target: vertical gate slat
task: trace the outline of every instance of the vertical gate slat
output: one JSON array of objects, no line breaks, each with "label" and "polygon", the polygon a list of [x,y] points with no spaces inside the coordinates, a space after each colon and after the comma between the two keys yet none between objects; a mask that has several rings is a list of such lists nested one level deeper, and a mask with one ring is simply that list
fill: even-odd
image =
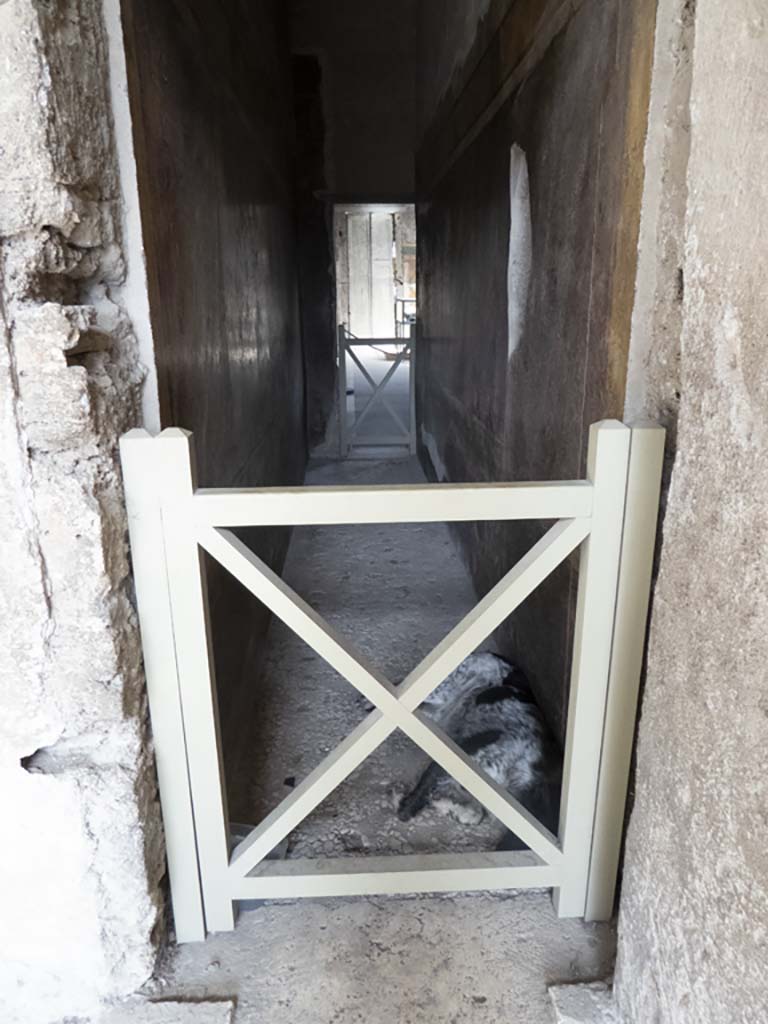
[{"label": "vertical gate slat", "polygon": [[593,510],[590,534],[581,549],[568,720],[566,738],[559,838],[565,861],[563,882],[553,897],[560,917],[580,917],[584,915],[601,750],[621,549],[630,437],[630,429],[618,422],[609,420],[594,424],[590,427],[587,475],[594,488]]},{"label": "vertical gate slat", "polygon": [[417,324],[411,324],[411,339],[409,345],[409,357],[410,361],[409,372],[409,446],[411,456],[417,454],[416,396],[416,353],[417,347],[416,342]]},{"label": "vertical gate slat", "polygon": [[660,426],[632,427],[624,527],[612,650],[612,654],[585,916],[587,920],[608,920],[612,914],[622,835],[647,621],[663,462],[665,431]]},{"label": "vertical gate slat", "polygon": [[346,362],[347,357],[345,328],[343,324],[339,324],[337,329],[338,373],[338,410],[339,432],[339,448],[340,458],[345,459],[349,453],[346,396],[347,383]]},{"label": "vertical gate slat", "polygon": [[155,439],[144,430],[137,429],[129,432],[121,439],[120,448],[134,577],[163,822],[176,937],[179,942],[200,941],[205,938],[205,929],[191,794],[187,767],[187,754],[178,679],[158,489]]},{"label": "vertical gate slat", "polygon": [[195,483],[194,453],[191,435],[186,431],[174,428],[163,431],[156,440],[162,489],[161,496],[171,602],[185,731],[189,753],[189,770],[194,809],[206,924],[208,931],[231,930],[235,924],[227,877],[229,853],[228,820],[218,720],[218,708],[203,557],[194,529],[191,506]]}]

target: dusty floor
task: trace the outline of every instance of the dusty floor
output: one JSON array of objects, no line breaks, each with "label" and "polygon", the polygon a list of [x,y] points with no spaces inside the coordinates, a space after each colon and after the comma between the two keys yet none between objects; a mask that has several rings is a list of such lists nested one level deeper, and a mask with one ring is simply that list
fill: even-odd
[{"label": "dusty floor", "polygon": [[241,915],[235,933],[213,936],[205,944],[180,947],[165,965],[151,998],[196,1000],[233,998],[236,1004],[233,1024],[448,1024],[469,1021],[485,1024],[552,1024],[554,1017],[547,984],[604,977],[611,969],[615,944],[611,927],[556,919],[548,894],[530,893],[514,896],[470,896],[311,901],[299,904],[266,905]]},{"label": "dusty floor", "polygon": [[[284,571],[286,581],[395,682],[399,682],[477,602],[467,574],[444,524],[397,525],[393,526],[351,526],[296,529]],[[278,620],[272,622],[265,668],[259,683],[261,689],[259,735],[231,786],[247,788],[236,804],[252,808],[248,823],[258,823],[288,793],[290,784],[305,777],[365,716],[365,703],[355,690]],[[493,849],[504,830],[494,818],[470,829],[429,811],[404,824],[395,815],[395,802],[430,761],[402,733],[395,733],[291,835],[287,856],[329,856]],[[416,458],[399,460],[330,462],[310,468],[307,484],[380,484],[425,482]]]},{"label": "dusty floor", "polygon": [[[241,914],[235,931],[171,951],[147,994],[168,1004],[175,999],[226,1018],[228,1003],[207,1000],[235,1000],[234,1024],[433,1024],[462,1021],[549,1024],[555,1019],[546,986],[553,983],[599,979],[610,973],[614,954],[613,927],[557,920],[548,893],[532,893],[310,901],[256,905]],[[398,682],[476,601],[468,578],[444,525],[296,530],[284,575],[294,588]],[[279,623],[272,624],[263,687],[261,738],[238,782],[247,788],[255,822],[289,791],[285,780],[300,779],[365,715],[363,704],[351,688]],[[471,831],[444,818],[422,818],[406,826],[393,814],[393,798],[422,768],[425,758],[405,739],[394,736],[291,836],[288,857],[477,848],[494,845],[498,827],[491,821]],[[424,479],[414,459],[314,464],[308,484],[418,482]]]}]

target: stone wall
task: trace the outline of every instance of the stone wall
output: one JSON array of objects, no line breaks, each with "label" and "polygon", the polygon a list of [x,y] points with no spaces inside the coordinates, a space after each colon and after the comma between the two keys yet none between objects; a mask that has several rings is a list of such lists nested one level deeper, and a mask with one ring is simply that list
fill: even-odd
[{"label": "stone wall", "polygon": [[[569,479],[584,475],[589,423],[622,414],[629,338],[655,5],[651,0],[588,0],[565,4],[516,0],[505,9],[489,5],[463,72],[440,60],[443,99],[428,126],[417,161],[419,254],[420,335],[417,359],[417,418],[422,457],[434,475],[454,480]],[[522,664],[556,733],[564,736],[570,668],[569,646],[575,603],[575,559],[540,586],[496,637],[501,650]],[[478,590],[485,593],[541,535],[541,524],[475,525],[459,532]],[[420,64],[426,69],[431,48],[443,53],[441,24],[436,13],[433,25],[421,27]]]},{"label": "stone wall", "polygon": [[[765,1018],[768,902],[768,776],[768,661],[766,576],[768,467],[768,308],[766,304],[768,208],[768,110],[764,100],[768,73],[768,24],[762,5],[746,0],[724,6],[712,0],[662,0],[654,72],[638,286],[639,314],[634,326],[627,403],[634,411],[674,421],[678,405],[676,443],[651,620],[646,681],[639,730],[635,804],[628,835],[621,901],[619,955],[615,992],[627,1024],[745,1024]],[[675,226],[682,210],[683,236]]]},{"label": "stone wall", "polygon": [[0,852],[0,988],[5,1023],[32,1024],[90,1012],[104,998],[129,992],[148,976],[154,961],[153,934],[160,918],[163,858],[155,779],[148,740],[139,640],[132,602],[116,444],[120,433],[138,422],[142,376],[134,336],[122,302],[121,198],[112,139],[105,36],[99,0],[63,0],[55,4],[13,0],[0,5],[0,565],[0,815],[4,824]]}]

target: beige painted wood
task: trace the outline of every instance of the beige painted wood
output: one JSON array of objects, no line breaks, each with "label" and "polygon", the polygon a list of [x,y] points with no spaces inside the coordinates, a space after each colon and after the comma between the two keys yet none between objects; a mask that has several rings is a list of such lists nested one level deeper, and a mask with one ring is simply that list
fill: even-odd
[{"label": "beige painted wood", "polygon": [[339,324],[337,330],[337,379],[338,389],[337,393],[339,440],[339,454],[342,459],[348,457],[349,449],[347,414],[347,351],[345,343],[345,329],[343,324]]},{"label": "beige painted wood", "polygon": [[120,449],[134,580],[161,803],[176,936],[178,942],[200,941],[206,937],[185,736],[179,687],[160,507],[154,438],[145,430],[134,429],[121,438]]},{"label": "beige painted wood", "polygon": [[559,875],[555,868],[541,863],[528,851],[513,853],[441,854],[275,861],[263,861],[250,875],[235,882],[232,892],[235,899],[274,899],[328,896],[349,896],[535,888],[548,888],[557,884]]},{"label": "beige painted wood", "polygon": [[593,488],[588,481],[543,483],[386,485],[370,488],[329,486],[237,489],[198,489],[185,514],[197,524],[222,527],[281,525],[310,525],[480,521],[588,518],[592,512]]},{"label": "beige painted wood", "polygon": [[218,711],[203,560],[192,526],[187,515],[195,485],[194,455],[191,435],[186,431],[173,428],[163,431],[154,442],[156,446],[169,585],[189,768],[206,923],[208,931],[231,930],[235,924],[227,877],[229,848],[228,822],[218,723]]},{"label": "beige painted wood", "polygon": [[475,762],[454,741],[439,730],[430,719],[416,713],[409,716],[399,724],[401,729],[435,761],[439,764],[491,813],[546,862],[558,866],[562,860],[562,854],[557,844],[558,840],[517,800],[506,789],[479,770]]},{"label": "beige painted wood", "polygon": [[417,455],[417,435],[418,437],[416,398],[417,352],[416,338],[418,334],[417,324],[413,324],[411,331],[410,354],[409,385],[409,413],[410,435],[409,446],[411,455]]},{"label": "beige painted wood", "polygon": [[626,506],[608,689],[585,915],[587,920],[608,920],[612,916],[624,820],[627,790],[642,668],[663,463],[665,432],[659,425],[631,427]]},{"label": "beige painted wood", "polygon": [[360,338],[346,331],[346,339],[349,347],[361,347],[375,345],[379,346],[383,345],[396,346],[403,345],[408,339],[400,337],[376,337]]},{"label": "beige painted wood", "polygon": [[[554,837],[500,786],[478,771],[473,761],[429,721],[411,713],[411,708],[398,699],[398,690],[379,672],[238,539],[226,531],[208,528],[200,531],[199,539],[204,548],[390,719],[391,728],[398,727],[450,773],[490,811],[547,861],[556,862],[561,856]],[[577,521],[556,524],[486,598],[453,632],[450,646],[441,652],[440,670],[449,671],[463,659],[465,649],[473,650],[584,537],[585,525]],[[282,827],[278,820],[272,822],[268,838],[257,830],[239,845],[233,856],[233,866],[237,863],[240,874],[248,871],[268,850],[267,842],[280,842]],[[435,669],[435,662],[428,662],[423,675],[412,676],[402,694],[414,707],[445,677]],[[314,807],[291,794],[291,807],[297,812],[301,802],[305,817]],[[345,760],[353,769],[357,763],[354,750]],[[338,769],[338,761],[328,766]]]},{"label": "beige painted wood", "polygon": [[[588,524],[577,522],[556,524],[549,532],[551,543],[546,545],[549,561],[545,563],[540,557],[546,537],[482,600],[414,670],[395,691],[406,710],[413,711],[452,670],[488,636],[558,563],[566,557],[586,536]],[[304,780],[234,851],[232,861],[234,870],[240,875],[264,857],[377,747],[396,728],[375,711]],[[218,550],[217,557],[226,559],[222,564],[236,574],[237,565],[229,552]]]},{"label": "beige painted wood", "polygon": [[409,434],[391,434],[377,434],[370,437],[366,435],[362,438],[354,441],[350,452],[357,458],[366,458],[365,454],[359,454],[374,449],[388,447],[393,447],[401,450],[401,454],[410,445]]},{"label": "beige painted wood", "polygon": [[589,535],[589,522],[585,520],[564,520],[555,524],[446,636],[403,681],[397,692],[405,707],[412,710],[419,706],[443,679],[483,642],[547,576]]},{"label": "beige painted wood", "polygon": [[604,421],[591,426],[588,454],[588,477],[595,487],[591,532],[581,549],[579,583],[577,602],[559,834],[566,865],[562,884],[555,894],[555,903],[559,916],[584,916],[601,746],[602,728],[605,711],[621,548],[630,436],[629,428],[616,421]]},{"label": "beige painted wood", "polygon": [[[641,659],[660,472],[661,432],[650,429],[633,432],[630,466],[630,431],[614,420],[594,425],[590,433],[589,480],[548,484],[438,485],[409,487],[264,489],[241,491],[196,491],[191,438],[185,431],[167,430],[155,441],[142,432],[124,438],[123,449],[142,624],[164,806],[169,808],[173,900],[177,916],[191,915],[181,934],[199,938],[202,923],[194,917],[194,886],[190,864],[199,865],[207,929],[224,930],[233,927],[232,899],[536,886],[554,886],[560,915],[606,917],[614,888]],[[222,525],[489,520],[560,519],[537,543],[397,688]],[[201,545],[374,704],[376,709],[228,856],[228,827]],[[434,688],[510,614],[586,537],[582,552],[559,841],[417,709]],[[263,858],[397,727],[402,730],[532,849],[525,862],[502,860],[510,854],[277,863]]]},{"label": "beige painted wood", "polygon": [[304,779],[295,788],[249,835],[236,846],[232,853],[230,875],[235,879],[243,876],[255,866],[327,797],[370,754],[394,731],[394,727],[378,710],[374,710]]}]

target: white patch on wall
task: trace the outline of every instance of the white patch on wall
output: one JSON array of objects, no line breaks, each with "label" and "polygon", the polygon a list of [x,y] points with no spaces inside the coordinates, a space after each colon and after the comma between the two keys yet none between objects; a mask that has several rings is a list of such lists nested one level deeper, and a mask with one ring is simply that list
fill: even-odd
[{"label": "white patch on wall", "polygon": [[429,456],[436,477],[439,482],[444,482],[448,480],[447,470],[441,456],[434,436],[422,426],[421,429],[421,440]]},{"label": "white patch on wall", "polygon": [[507,278],[508,304],[508,359],[512,357],[519,345],[524,330],[532,259],[532,238],[529,179],[525,153],[518,145],[512,145],[510,153],[510,227]]}]

